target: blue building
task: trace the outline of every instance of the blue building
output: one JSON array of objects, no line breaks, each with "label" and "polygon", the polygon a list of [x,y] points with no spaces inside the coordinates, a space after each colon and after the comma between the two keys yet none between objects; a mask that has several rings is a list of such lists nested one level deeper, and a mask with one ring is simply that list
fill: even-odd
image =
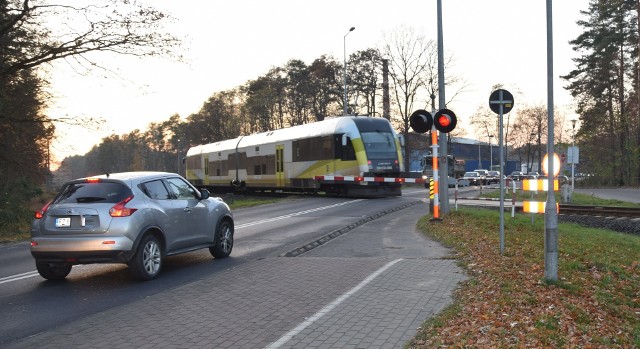
[{"label": "blue building", "polygon": [[[468,138],[458,137],[452,137],[448,147],[448,154],[455,156],[456,160],[465,160],[465,171],[472,171],[476,169],[488,169],[499,170],[500,161],[499,146],[496,144],[492,144]],[[417,147],[418,149],[414,146],[408,161],[409,170],[413,172],[421,172],[420,161],[421,158],[431,153],[431,147],[422,145]],[[510,156],[508,151],[505,153],[506,159],[504,174],[509,174],[514,171],[521,171],[521,166],[520,161]],[[424,144],[424,142],[419,143]]]}]

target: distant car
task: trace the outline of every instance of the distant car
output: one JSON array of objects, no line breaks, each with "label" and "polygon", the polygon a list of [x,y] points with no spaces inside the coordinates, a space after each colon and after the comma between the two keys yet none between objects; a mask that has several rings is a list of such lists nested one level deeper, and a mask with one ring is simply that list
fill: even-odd
[{"label": "distant car", "polygon": [[500,172],[498,171],[488,171],[488,173],[486,177],[486,180],[487,184],[498,183],[500,182]]},{"label": "distant car", "polygon": [[520,181],[527,178],[526,174],[525,176],[521,171],[514,171],[506,178],[515,181]]},{"label": "distant car", "polygon": [[481,178],[481,184],[488,184],[487,180],[488,172],[490,171],[483,169],[476,169],[473,171],[479,173],[479,174]]},{"label": "distant car", "polygon": [[469,183],[469,185],[479,185],[482,183],[482,179],[479,173],[475,172],[471,171],[473,172],[465,172],[461,180],[467,180]]},{"label": "distant car", "polygon": [[165,257],[207,247],[214,258],[224,258],[230,255],[233,247],[234,223],[230,208],[219,198],[212,198],[207,190],[198,190],[182,177],[176,174],[163,172],[127,172],[73,180],[65,184],[54,199],[35,215],[31,230],[31,253],[35,260],[39,275],[50,280],[60,280],[65,278],[75,264],[106,263],[126,263],[135,277],[144,281],[159,276]]},{"label": "distant car", "polygon": [[529,172],[526,176],[527,179],[538,179],[539,176],[540,178],[540,174],[537,172]]}]

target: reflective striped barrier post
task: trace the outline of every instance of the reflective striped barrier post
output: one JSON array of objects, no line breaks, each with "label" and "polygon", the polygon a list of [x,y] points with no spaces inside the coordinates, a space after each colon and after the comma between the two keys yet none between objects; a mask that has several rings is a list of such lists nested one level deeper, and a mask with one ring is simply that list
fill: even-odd
[{"label": "reflective striped barrier post", "polygon": [[[546,202],[541,202],[533,201],[534,193],[536,193],[540,190],[541,191],[548,191],[549,187],[549,181],[545,179],[541,180],[535,179],[532,180],[528,179],[523,181],[523,191],[530,191],[531,195],[532,201],[523,201],[523,212],[527,213],[531,213],[532,218],[531,219],[533,225],[534,219],[534,213],[545,213],[545,208]],[[559,184],[557,179],[554,179],[553,184],[553,191],[559,191]],[[556,203],[556,212],[559,212],[559,205],[560,204]]]},{"label": "reflective striped barrier post", "polygon": [[515,216],[516,198],[516,185],[515,181],[512,181],[513,190],[512,193],[512,208],[511,217],[514,218]]}]

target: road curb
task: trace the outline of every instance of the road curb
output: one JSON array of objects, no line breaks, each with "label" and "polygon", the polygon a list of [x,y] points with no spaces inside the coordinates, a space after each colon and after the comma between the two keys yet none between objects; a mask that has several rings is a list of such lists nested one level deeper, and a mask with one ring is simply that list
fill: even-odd
[{"label": "road curb", "polygon": [[278,257],[297,257],[322,245],[364,224],[386,215],[424,202],[420,200],[416,200],[372,215],[368,216],[348,225],[335,230],[318,239],[314,240],[299,247],[282,254]]}]

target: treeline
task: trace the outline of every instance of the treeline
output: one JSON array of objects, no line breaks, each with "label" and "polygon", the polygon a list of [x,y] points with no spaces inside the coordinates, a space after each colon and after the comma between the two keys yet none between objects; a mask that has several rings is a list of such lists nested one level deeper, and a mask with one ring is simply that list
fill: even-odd
[{"label": "treeline", "polygon": [[[61,174],[70,178],[100,173],[143,170],[154,170],[183,172],[181,160],[191,146],[213,142],[249,134],[319,121],[329,116],[343,115],[344,104],[343,65],[333,58],[322,56],[308,65],[300,60],[290,60],[285,66],[272,68],[265,74],[234,89],[215,93],[203,104],[199,111],[183,118],[176,114],[163,122],[151,123],[146,131],[137,130],[121,136],[113,135],[105,138],[84,156],[77,156],[65,159],[61,166]],[[352,115],[376,115],[376,98],[382,95],[380,84],[382,61],[377,50],[371,49],[351,54],[348,63],[348,112]]]}]

